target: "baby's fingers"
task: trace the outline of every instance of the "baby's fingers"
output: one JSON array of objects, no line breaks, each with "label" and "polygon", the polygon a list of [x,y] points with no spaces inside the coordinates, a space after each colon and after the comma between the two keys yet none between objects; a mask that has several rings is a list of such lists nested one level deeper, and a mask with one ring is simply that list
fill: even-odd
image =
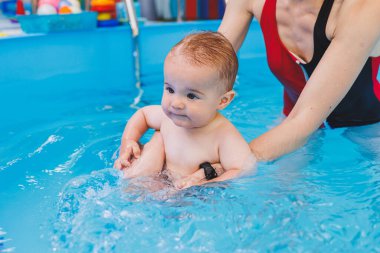
[{"label": "baby's fingers", "polygon": [[126,159],[122,159],[120,160],[121,168],[129,167],[131,164],[131,162]]},{"label": "baby's fingers", "polygon": [[125,149],[124,155],[130,159],[135,158],[139,158],[141,153],[139,145],[135,142],[130,142],[126,147],[126,151]]},{"label": "baby's fingers", "polygon": [[132,146],[132,148],[131,146],[133,154],[135,158],[139,158],[141,153],[140,148],[138,144],[135,145]]},{"label": "baby's fingers", "polygon": [[114,168],[121,170],[122,170],[130,166],[131,164],[128,160],[120,158],[119,158],[115,161],[114,166]]},{"label": "baby's fingers", "polygon": [[122,167],[120,160],[121,159],[117,159],[114,163],[113,167],[120,170]]}]

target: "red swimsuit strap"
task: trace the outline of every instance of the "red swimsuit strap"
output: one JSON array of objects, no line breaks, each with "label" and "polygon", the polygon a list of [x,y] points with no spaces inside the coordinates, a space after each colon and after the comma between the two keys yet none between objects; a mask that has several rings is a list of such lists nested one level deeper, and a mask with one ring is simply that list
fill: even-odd
[{"label": "red swimsuit strap", "polygon": [[268,65],[273,73],[284,86],[284,109],[283,111],[285,115],[289,114],[296,102],[306,83],[306,79],[303,71],[300,65],[296,61],[295,57],[287,50],[281,40],[278,32],[276,16],[276,0],[266,0],[263,9],[260,22],[266,46]]},{"label": "red swimsuit strap", "polygon": [[373,82],[374,92],[378,100],[380,101],[380,82],[378,78],[380,65],[380,56],[378,57],[372,58],[372,78]]},{"label": "red swimsuit strap", "polygon": [[[260,22],[266,47],[268,65],[272,72],[284,86],[284,114],[288,115],[296,103],[298,98],[306,84],[307,79],[313,72],[329,46],[330,42],[326,36],[325,29],[330,12],[333,5],[333,0],[325,0],[321,8],[316,21],[314,29],[314,45],[313,60],[303,66],[298,63],[282,42],[278,32],[276,13],[276,0],[266,0],[263,9]],[[378,79],[380,62],[380,57],[370,57],[363,68],[349,91],[343,99],[328,117],[327,121],[331,127],[339,127],[369,124],[380,121],[380,83]]]}]

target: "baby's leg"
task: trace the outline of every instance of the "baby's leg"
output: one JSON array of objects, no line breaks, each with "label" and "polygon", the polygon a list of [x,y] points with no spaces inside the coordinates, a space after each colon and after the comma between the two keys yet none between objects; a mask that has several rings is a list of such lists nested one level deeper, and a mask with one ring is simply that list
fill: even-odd
[{"label": "baby's leg", "polygon": [[142,152],[140,157],[134,161],[130,168],[124,170],[124,177],[129,178],[149,176],[156,175],[161,172],[163,167],[165,158],[164,145],[161,134],[157,130],[154,134],[150,141],[144,145]]}]

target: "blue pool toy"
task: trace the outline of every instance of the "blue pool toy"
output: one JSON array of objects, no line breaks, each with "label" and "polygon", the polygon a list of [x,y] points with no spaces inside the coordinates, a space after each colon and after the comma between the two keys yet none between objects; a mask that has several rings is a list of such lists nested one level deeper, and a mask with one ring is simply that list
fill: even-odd
[{"label": "blue pool toy", "polygon": [[97,21],[98,27],[110,27],[117,26],[119,25],[119,21],[116,19],[110,19],[108,20],[101,20],[101,21],[99,20]]},{"label": "blue pool toy", "polygon": [[0,4],[1,8],[1,12],[6,16],[14,16],[16,13],[16,0],[7,0],[5,1],[1,1]]}]

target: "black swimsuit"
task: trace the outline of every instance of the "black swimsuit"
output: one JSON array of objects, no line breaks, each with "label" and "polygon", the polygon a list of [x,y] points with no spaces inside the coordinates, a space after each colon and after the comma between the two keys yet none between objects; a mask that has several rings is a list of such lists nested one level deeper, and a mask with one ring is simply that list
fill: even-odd
[{"label": "black swimsuit", "polygon": [[[312,74],[324,54],[331,43],[326,36],[325,32],[327,23],[333,4],[334,0],[325,0],[318,15],[314,30],[314,51],[312,59],[308,64],[299,64],[282,43],[278,34],[276,19],[276,0],[266,0],[263,10],[261,21],[262,28],[266,45],[269,65],[272,71],[284,86],[284,112],[287,116],[295,104],[306,83],[306,79]],[[339,127],[364,125],[374,123],[380,121],[380,83],[377,77],[379,71],[380,61],[380,57],[369,57],[362,70],[349,91],[343,99],[328,117],[326,122],[332,127]],[[302,73],[306,73],[306,77]],[[332,84],[335,81],[331,80]]]}]

